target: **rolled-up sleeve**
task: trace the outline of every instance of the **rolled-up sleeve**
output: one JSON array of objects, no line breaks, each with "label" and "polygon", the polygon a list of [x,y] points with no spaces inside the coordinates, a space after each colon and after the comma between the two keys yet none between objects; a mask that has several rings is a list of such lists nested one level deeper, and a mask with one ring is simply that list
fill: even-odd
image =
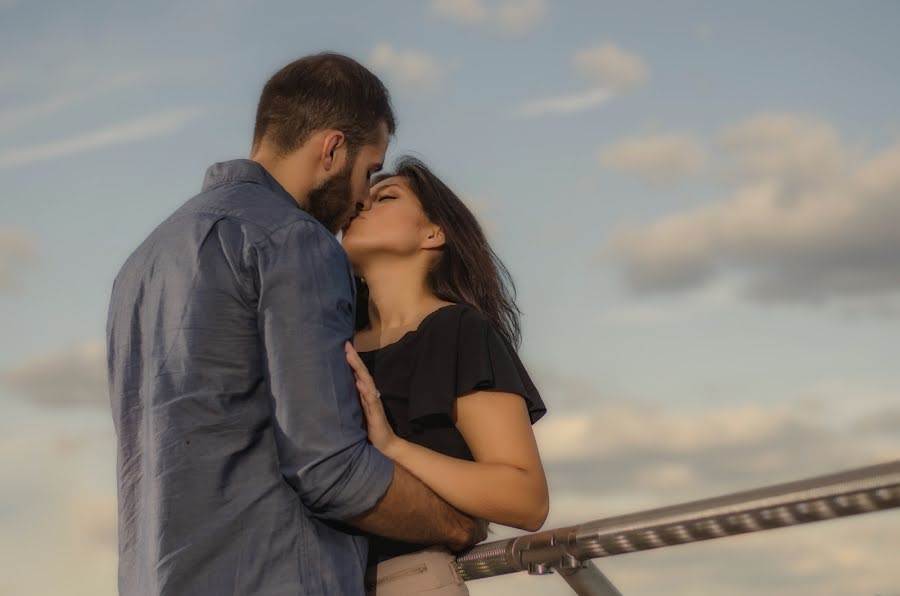
[{"label": "rolled-up sleeve", "polygon": [[355,312],[349,262],[337,238],[316,222],[301,220],[276,230],[267,240],[254,244],[252,252],[259,285],[258,318],[260,335],[263,343],[265,376],[274,400],[277,445],[281,472],[314,516],[326,519],[344,520],[371,508],[386,491],[392,479],[394,463],[368,442],[353,373],[345,357],[344,343],[352,338]]}]

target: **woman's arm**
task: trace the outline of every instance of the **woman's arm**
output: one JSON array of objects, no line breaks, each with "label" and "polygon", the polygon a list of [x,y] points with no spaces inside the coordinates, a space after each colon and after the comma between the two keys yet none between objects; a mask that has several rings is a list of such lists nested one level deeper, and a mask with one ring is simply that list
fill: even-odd
[{"label": "woman's arm", "polygon": [[395,440],[384,447],[384,453],[397,463],[406,468],[449,503],[464,512],[490,521],[531,531],[539,530],[547,517],[549,503],[547,485],[524,400],[516,393],[477,391],[458,397],[454,409],[454,422],[475,458],[474,462],[448,456],[395,436]]},{"label": "woman's arm", "polygon": [[347,356],[357,378],[357,384],[372,443],[395,462],[407,469],[446,501],[464,513],[490,521],[530,531],[536,531],[544,524],[549,508],[548,488],[524,399],[520,395],[504,392],[476,391],[456,398],[452,414],[453,420],[475,458],[474,462],[448,456],[397,437],[388,424],[380,399],[376,397],[374,382],[353,348],[348,342]]}]

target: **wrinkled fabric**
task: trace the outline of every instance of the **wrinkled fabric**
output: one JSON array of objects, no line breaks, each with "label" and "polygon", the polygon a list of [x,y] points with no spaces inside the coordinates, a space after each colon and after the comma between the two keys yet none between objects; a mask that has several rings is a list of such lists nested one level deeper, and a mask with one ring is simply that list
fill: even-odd
[{"label": "wrinkled fabric", "polygon": [[302,208],[260,164],[246,159],[217,163],[208,168],[202,189],[156,228],[128,258],[114,280],[107,321],[108,379],[118,450],[119,549],[118,588],[122,595],[250,596],[363,594],[367,539],[339,521],[370,509],[389,487],[394,464],[368,442],[358,396],[343,345],[353,337],[356,295],[349,262],[337,238]]}]

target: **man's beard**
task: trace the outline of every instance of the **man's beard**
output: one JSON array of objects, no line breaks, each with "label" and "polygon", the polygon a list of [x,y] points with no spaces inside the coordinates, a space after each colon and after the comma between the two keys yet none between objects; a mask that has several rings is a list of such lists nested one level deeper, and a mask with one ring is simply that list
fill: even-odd
[{"label": "man's beard", "polygon": [[338,172],[321,184],[310,191],[308,195],[306,211],[321,223],[334,234],[338,232],[354,209],[352,198],[351,178],[352,172],[352,160],[348,160],[347,164],[342,171]]}]

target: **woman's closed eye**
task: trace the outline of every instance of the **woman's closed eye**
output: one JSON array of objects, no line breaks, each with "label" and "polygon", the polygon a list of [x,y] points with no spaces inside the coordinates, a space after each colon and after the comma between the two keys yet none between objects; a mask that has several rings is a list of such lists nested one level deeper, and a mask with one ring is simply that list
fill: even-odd
[{"label": "woman's closed eye", "polygon": [[397,198],[395,196],[387,195],[382,195],[378,197],[378,201],[380,201],[384,199],[393,199]]}]

